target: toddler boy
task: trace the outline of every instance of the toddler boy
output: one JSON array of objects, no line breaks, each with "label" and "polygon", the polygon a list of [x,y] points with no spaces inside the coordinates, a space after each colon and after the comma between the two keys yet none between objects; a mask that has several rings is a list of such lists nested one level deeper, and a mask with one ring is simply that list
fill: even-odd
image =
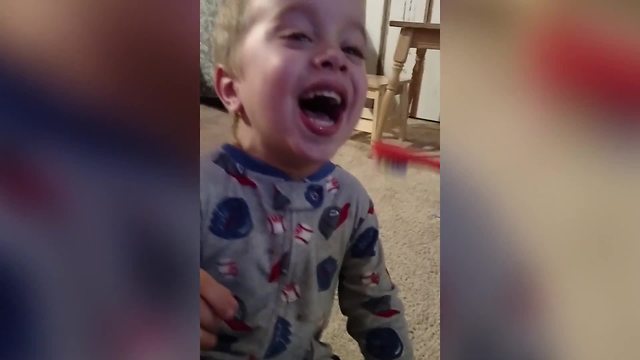
[{"label": "toddler boy", "polygon": [[[203,359],[336,359],[328,345],[321,342],[320,337],[329,319],[336,289],[342,313],[348,317],[347,331],[358,343],[365,359],[413,359],[412,350],[402,306],[385,266],[374,207],[362,185],[352,176],[329,161],[350,136],[363,108],[367,89],[364,56],[368,38],[364,28],[365,2],[361,0],[224,0],[220,2],[214,37],[217,66],[215,81],[216,92],[234,118],[235,145],[228,144],[203,160],[201,170],[201,268],[215,285],[229,290],[236,302],[234,315],[219,314],[224,321],[216,332],[216,347],[200,352]],[[209,317],[215,306],[205,301],[216,297],[204,295],[201,286],[201,333],[203,312]]]}]

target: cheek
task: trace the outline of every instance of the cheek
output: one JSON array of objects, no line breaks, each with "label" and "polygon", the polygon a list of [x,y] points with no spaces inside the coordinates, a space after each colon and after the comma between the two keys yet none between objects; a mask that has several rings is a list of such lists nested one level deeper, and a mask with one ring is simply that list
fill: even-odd
[{"label": "cheek", "polygon": [[359,79],[358,95],[364,107],[364,103],[366,99],[366,96],[368,85],[366,74],[363,72]]},{"label": "cheek", "polygon": [[273,71],[273,67],[263,66],[255,66],[252,70],[245,73],[246,79],[242,86],[241,101],[246,110],[254,117],[265,117],[269,118],[273,117],[272,113],[280,111],[283,103],[282,89],[284,85],[281,73]]},{"label": "cheek", "polygon": [[354,110],[359,114],[364,106],[366,101],[367,83],[366,76],[364,76],[357,81],[355,91],[354,97],[355,101],[354,102],[355,106]]},{"label": "cheek", "polygon": [[287,96],[291,91],[293,81],[295,81],[294,68],[281,58],[277,58],[266,60],[263,64],[256,66],[254,73],[254,77],[251,82],[255,89],[259,91],[263,106],[267,106],[270,108],[276,108],[280,107],[288,100]]}]

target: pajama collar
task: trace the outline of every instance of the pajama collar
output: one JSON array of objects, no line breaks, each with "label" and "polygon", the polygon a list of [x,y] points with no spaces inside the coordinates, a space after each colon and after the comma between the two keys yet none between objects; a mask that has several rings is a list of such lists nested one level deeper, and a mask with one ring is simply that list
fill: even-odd
[{"label": "pajama collar", "polygon": [[[282,179],[288,181],[292,181],[291,177],[282,171],[264,162],[254,158],[239,148],[229,144],[226,144],[222,146],[223,151],[229,155],[234,161],[246,169],[250,170],[257,173]],[[320,169],[308,177],[304,180],[310,182],[320,181],[330,175],[335,169],[336,165],[331,162],[326,162]]]}]

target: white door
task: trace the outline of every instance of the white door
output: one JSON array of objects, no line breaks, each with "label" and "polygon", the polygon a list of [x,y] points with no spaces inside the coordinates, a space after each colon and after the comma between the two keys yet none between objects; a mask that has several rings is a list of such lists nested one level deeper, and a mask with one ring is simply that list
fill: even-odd
[{"label": "white door", "polygon": [[[424,71],[417,114],[418,118],[435,121],[439,121],[440,107],[440,50],[428,50],[426,55]],[[377,54],[381,54],[380,42],[387,42],[383,50],[383,59],[384,75],[390,76],[392,72],[393,59],[400,29],[386,25],[386,41],[383,38],[384,0],[367,0],[367,26],[374,49]],[[389,0],[389,21],[402,21],[423,22],[427,0]],[[410,77],[415,63],[415,49],[411,49],[403,71],[402,77]],[[431,23],[440,23],[440,0],[434,0]],[[371,74],[375,67],[370,63],[367,68]]]}]

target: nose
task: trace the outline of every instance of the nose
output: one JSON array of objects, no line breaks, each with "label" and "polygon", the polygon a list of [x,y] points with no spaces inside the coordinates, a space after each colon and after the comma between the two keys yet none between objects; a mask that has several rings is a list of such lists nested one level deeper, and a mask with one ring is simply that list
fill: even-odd
[{"label": "nose", "polygon": [[347,68],[347,63],[344,55],[341,50],[333,46],[329,46],[324,48],[318,52],[314,59],[314,64],[317,68],[322,69],[333,71],[346,72]]}]

